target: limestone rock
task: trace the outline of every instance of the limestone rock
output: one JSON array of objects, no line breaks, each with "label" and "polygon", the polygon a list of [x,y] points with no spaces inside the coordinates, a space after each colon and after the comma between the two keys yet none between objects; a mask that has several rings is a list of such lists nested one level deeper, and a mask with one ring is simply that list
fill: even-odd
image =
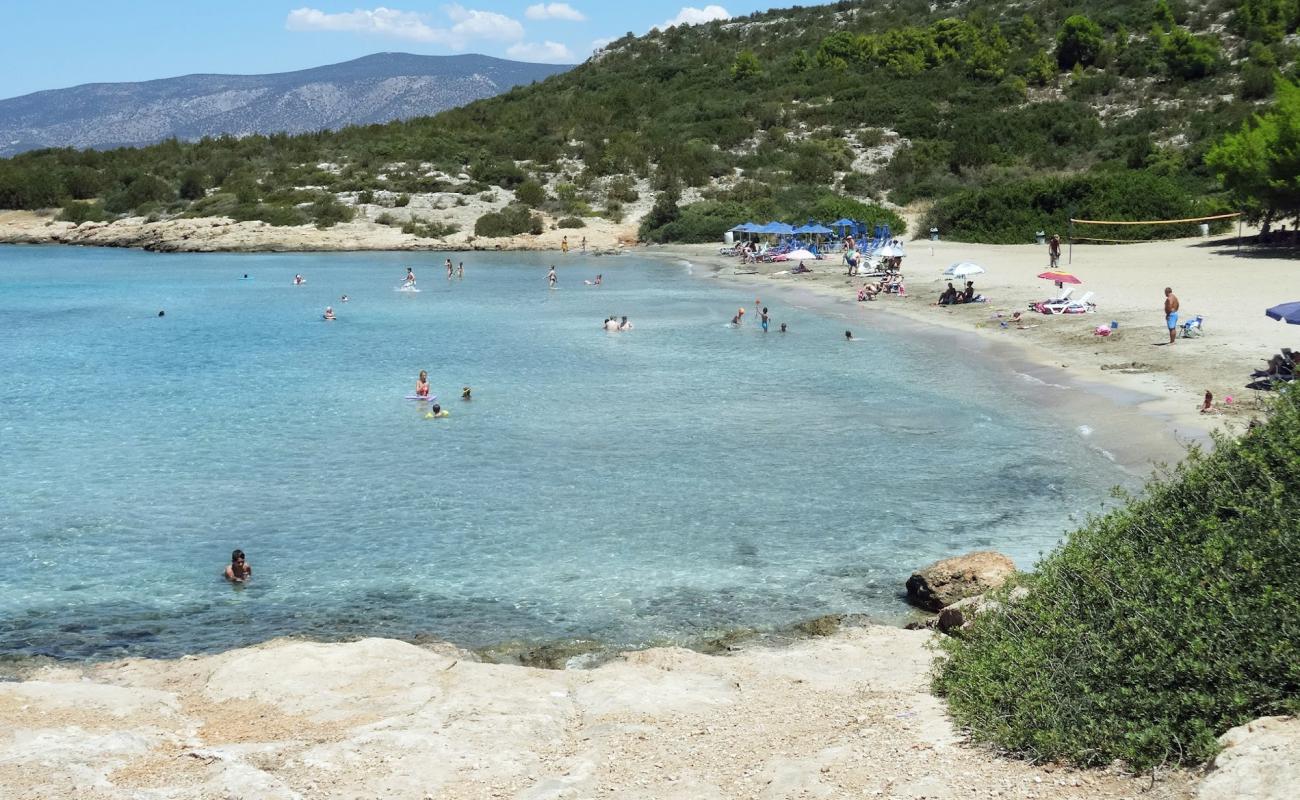
[{"label": "limestone rock", "polygon": [[1218,738],[1224,750],[1215,758],[1210,772],[1197,789],[1197,800],[1281,800],[1295,797],[1300,780],[1300,717],[1273,716],[1261,718],[1231,729]]},{"label": "limestone rock", "polygon": [[936,562],[913,573],[906,582],[908,601],[927,610],[938,611],[962,599],[985,593],[1002,585],[1015,571],[1015,564],[1005,555],[990,551],[980,551]]}]

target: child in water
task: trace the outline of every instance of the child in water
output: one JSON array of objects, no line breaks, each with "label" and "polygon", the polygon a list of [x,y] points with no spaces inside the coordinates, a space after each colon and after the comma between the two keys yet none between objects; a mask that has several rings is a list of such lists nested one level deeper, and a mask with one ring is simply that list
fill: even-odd
[{"label": "child in water", "polygon": [[417,385],[415,392],[416,396],[421,397],[427,397],[429,394],[429,386],[427,378],[427,371],[421,370],[419,374]]},{"label": "child in water", "polygon": [[441,408],[440,404],[434,403],[425,418],[428,419],[443,418],[449,416],[449,412]]},{"label": "child in water", "polygon": [[251,566],[247,564],[243,551],[239,549],[235,549],[232,553],[230,565],[226,566],[223,575],[225,579],[233,583],[242,583],[246,581],[250,578],[252,573]]}]

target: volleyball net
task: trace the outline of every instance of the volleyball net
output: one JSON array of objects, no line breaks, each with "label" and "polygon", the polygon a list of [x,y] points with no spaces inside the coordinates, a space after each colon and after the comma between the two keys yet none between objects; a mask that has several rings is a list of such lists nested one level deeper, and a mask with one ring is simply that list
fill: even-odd
[{"label": "volleyball net", "polygon": [[[1070,218],[1070,242],[1121,243],[1137,243],[1195,236],[1209,231],[1199,226],[1212,226],[1241,216],[1241,211],[1221,214],[1170,220],[1097,220]],[[1089,235],[1080,235],[1080,230],[1087,231]]]}]

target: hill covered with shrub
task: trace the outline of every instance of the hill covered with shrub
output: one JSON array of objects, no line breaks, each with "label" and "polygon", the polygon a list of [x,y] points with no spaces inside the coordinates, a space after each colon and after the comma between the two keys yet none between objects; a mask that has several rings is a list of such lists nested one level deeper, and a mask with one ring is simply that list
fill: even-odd
[{"label": "hill covered with shrub", "polygon": [[[104,152],[36,151],[0,163],[0,208],[68,207],[68,215],[91,219],[127,213],[222,215],[287,224],[338,220],[366,191],[386,198],[440,190],[474,194],[496,186],[521,205],[572,218],[600,214],[620,219],[627,204],[653,192],[657,203],[640,228],[645,239],[709,241],[740,220],[847,215],[901,224],[885,207],[932,201],[932,223],[965,239],[1025,242],[1036,228],[1061,228],[1067,216],[1174,218],[1236,208],[1244,198],[1227,194],[1203,156],[1270,102],[1278,82],[1296,76],[1297,0],[1115,0],[929,3],[924,0],[843,1],[622,37],[573,71],[435,116],[319,134],[210,139]],[[1300,209],[1259,207],[1257,216],[1282,216]]]},{"label": "hill covered with shrub", "polygon": [[1205,761],[1217,751],[1216,736],[1256,717],[1300,712],[1300,521],[1300,395],[1292,387],[1278,396],[1268,421],[1235,440],[1220,438],[1211,454],[1196,452],[1120,508],[1070,534],[1063,545],[1017,582],[1029,593],[983,615],[959,638],[949,640],[935,682],[956,718],[981,739],[1036,760],[1067,760],[1097,766],[1118,758],[1140,767]]}]

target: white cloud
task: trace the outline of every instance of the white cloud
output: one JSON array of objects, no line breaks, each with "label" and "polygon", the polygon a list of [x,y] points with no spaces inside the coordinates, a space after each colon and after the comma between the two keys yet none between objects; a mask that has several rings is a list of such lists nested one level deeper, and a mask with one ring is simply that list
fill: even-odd
[{"label": "white cloud", "polygon": [[455,24],[451,30],[453,35],[471,38],[480,38],[504,40],[517,40],[523,38],[524,30],[522,24],[510,17],[494,12],[467,9],[456,4],[443,7],[445,11]]},{"label": "white cloud", "polygon": [[514,59],[536,62],[557,63],[572,63],[577,60],[568,47],[563,44],[547,40],[541,43],[527,42],[518,42],[507,49],[507,55]]},{"label": "white cloud", "polygon": [[456,49],[465,49],[471,39],[482,39],[516,41],[524,37],[523,24],[507,16],[496,13],[468,9],[454,4],[442,8],[452,23],[450,28],[431,26],[428,14],[380,7],[368,10],[360,9],[349,12],[329,13],[305,7],[290,11],[286,19],[286,29],[294,31],[326,31],[359,33],[385,37],[440,44]]},{"label": "white cloud", "polygon": [[612,37],[603,37],[595,39],[591,42],[591,50],[594,52],[602,50],[616,39]]},{"label": "white cloud", "polygon": [[524,13],[527,18],[533,20],[543,20],[552,19],[579,22],[585,21],[586,17],[567,3],[553,3],[539,3],[528,7]]},{"label": "white cloud", "polygon": [[716,20],[730,19],[731,15],[725,8],[719,5],[707,5],[703,9],[690,6],[682,7],[675,17],[651,29],[665,29],[679,25],[697,25]]}]

